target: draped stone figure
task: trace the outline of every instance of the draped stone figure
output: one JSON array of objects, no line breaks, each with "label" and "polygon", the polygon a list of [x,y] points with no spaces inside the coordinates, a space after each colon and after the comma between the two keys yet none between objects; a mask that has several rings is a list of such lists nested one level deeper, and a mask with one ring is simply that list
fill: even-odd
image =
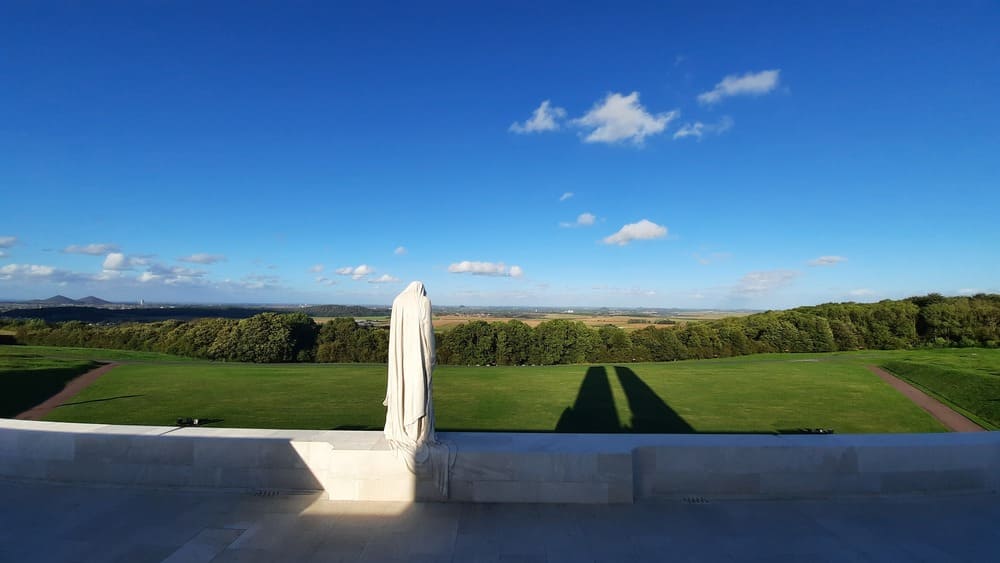
[{"label": "draped stone figure", "polygon": [[449,471],[454,458],[453,449],[436,439],[432,393],[432,373],[436,364],[434,335],[431,317],[431,305],[422,282],[414,281],[395,298],[392,305],[389,340],[387,389],[384,404],[387,408],[384,433],[390,445],[411,471],[419,477],[431,478],[443,495],[448,496]]}]

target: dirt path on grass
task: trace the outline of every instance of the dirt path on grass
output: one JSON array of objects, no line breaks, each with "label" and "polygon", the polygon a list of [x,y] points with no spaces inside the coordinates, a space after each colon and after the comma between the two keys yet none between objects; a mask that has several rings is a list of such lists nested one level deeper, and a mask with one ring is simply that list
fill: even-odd
[{"label": "dirt path on grass", "polygon": [[974,432],[986,430],[952,409],[906,382],[877,366],[869,365],[868,369],[931,415],[950,430],[956,432]]},{"label": "dirt path on grass", "polygon": [[52,410],[66,402],[107,372],[121,364],[116,362],[111,362],[89,371],[75,378],[67,383],[63,390],[36,406],[15,416],[14,419],[27,420],[40,420]]}]

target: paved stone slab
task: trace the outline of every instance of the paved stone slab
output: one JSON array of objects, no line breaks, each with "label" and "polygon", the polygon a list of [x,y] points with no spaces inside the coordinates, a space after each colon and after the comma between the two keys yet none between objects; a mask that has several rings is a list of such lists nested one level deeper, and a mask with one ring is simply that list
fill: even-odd
[{"label": "paved stone slab", "polygon": [[593,562],[600,561],[854,560],[861,561],[902,560],[985,561],[996,557],[995,522],[1000,521],[1000,495],[938,495],[819,501],[710,501],[706,504],[672,502],[617,505],[338,502],[326,500],[321,493],[268,496],[215,492],[198,492],[43,484],[0,481],[0,561],[212,561],[488,561]]}]

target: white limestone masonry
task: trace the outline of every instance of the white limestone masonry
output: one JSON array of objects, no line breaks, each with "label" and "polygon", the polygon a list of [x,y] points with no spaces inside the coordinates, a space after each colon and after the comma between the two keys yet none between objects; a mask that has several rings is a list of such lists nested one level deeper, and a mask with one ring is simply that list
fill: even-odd
[{"label": "white limestone masonry", "polygon": [[800,498],[952,492],[997,492],[1000,488],[1000,432],[933,434],[859,435],[621,435],[482,433],[439,433],[439,438],[452,444],[457,452],[448,499],[434,485],[414,476],[390,449],[381,432],[146,427],[58,423],[0,419],[0,478],[124,486],[296,491],[325,491],[332,500],[582,503],[604,504],[690,497]]}]

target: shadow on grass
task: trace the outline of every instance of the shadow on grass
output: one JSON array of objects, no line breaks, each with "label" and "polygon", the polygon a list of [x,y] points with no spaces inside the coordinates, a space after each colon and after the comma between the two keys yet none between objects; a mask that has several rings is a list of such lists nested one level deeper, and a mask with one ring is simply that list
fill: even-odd
[{"label": "shadow on grass", "polygon": [[555,432],[570,433],[619,433],[625,431],[620,423],[606,370],[603,366],[591,366],[587,371],[582,381],[574,404],[563,412],[555,428]]},{"label": "shadow on grass", "polygon": [[615,366],[615,371],[625,393],[632,415],[630,426],[625,430],[635,433],[691,433],[695,432],[694,428],[679,415],[631,369],[621,366]]},{"label": "shadow on grass", "polygon": [[61,404],[57,408],[91,403],[111,401],[121,399],[142,397],[145,395],[140,394],[136,395],[124,395],[120,396],[96,399],[74,402]]},{"label": "shadow on grass", "polygon": [[99,366],[96,362],[68,367],[27,370],[13,370],[0,375],[0,417],[11,418],[38,405],[61,391],[69,381]]}]

